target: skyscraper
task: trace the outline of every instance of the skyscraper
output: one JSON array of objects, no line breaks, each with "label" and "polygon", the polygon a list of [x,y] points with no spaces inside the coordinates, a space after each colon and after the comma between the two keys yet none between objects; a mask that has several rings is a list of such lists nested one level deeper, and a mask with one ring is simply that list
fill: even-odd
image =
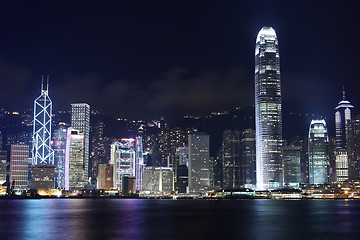
[{"label": "skyscraper", "polygon": [[138,136],[140,137],[136,137],[136,150],[135,169],[136,185],[136,189],[137,191],[141,191],[143,186],[143,173],[145,165],[144,166],[143,149],[142,137]]},{"label": "skyscraper", "polygon": [[351,118],[351,109],[355,107],[351,105],[349,101],[345,100],[345,90],[343,90],[343,97],[342,101],[340,101],[338,105],[335,109],[336,110],[335,114],[335,118],[336,138],[336,148],[339,149],[346,149],[348,137],[347,124],[350,122]]},{"label": "skyscraper", "polygon": [[1,185],[6,182],[7,174],[7,151],[5,150],[0,150],[0,185]]},{"label": "skyscraper", "polygon": [[113,164],[99,164],[98,167],[97,184],[97,188],[100,189],[112,189],[113,187]]},{"label": "skyscraper", "polygon": [[312,120],[310,124],[309,135],[308,151],[309,161],[309,184],[324,184],[329,183],[329,160],[328,147],[329,141],[327,129],[325,120],[323,119],[321,120]]},{"label": "skyscraper", "polygon": [[122,190],[123,183],[124,177],[128,177],[131,176],[135,177],[136,173],[135,165],[136,157],[136,146],[135,139],[128,139],[124,138],[119,142],[114,142],[111,147],[111,151],[112,159],[111,164],[113,164],[114,175],[113,179],[114,183],[114,188],[119,189],[117,190]]},{"label": "skyscraper", "polygon": [[255,185],[256,183],[256,147],[255,134],[255,130],[251,129],[245,129],[241,134],[241,170],[240,174],[241,176],[242,184],[248,184]]},{"label": "skyscraper", "polygon": [[51,141],[52,107],[52,102],[48,95],[48,78],[47,81],[46,88],[44,88],[44,84],[42,82],[41,89],[41,94],[34,102],[34,113],[33,132],[33,136],[32,159],[33,165],[42,164],[54,164],[53,151],[51,147]]},{"label": "skyscraper", "polygon": [[60,129],[55,129],[53,133],[53,140],[52,145],[54,152],[55,175],[55,187],[60,189],[64,189],[65,187],[65,159],[66,147],[67,133],[67,129],[65,128],[58,128]]},{"label": "skyscraper", "polygon": [[282,141],[282,117],[281,96],[280,73],[280,62],[278,40],[275,32],[272,27],[263,27],[257,35],[255,51],[255,115],[256,137],[256,169],[257,189],[261,190],[274,189],[281,187],[283,184],[283,172],[281,151]]},{"label": "skyscraper", "polygon": [[301,182],[301,146],[287,146],[282,148],[283,152],[284,164],[284,184],[287,186],[294,187],[298,187]]},{"label": "skyscraper", "polygon": [[71,118],[71,127],[76,130],[78,130],[84,134],[84,157],[83,161],[84,169],[84,175],[85,185],[88,181],[89,167],[89,146],[90,138],[89,140],[90,126],[90,107],[88,104],[84,103],[74,103],[76,104],[71,104],[72,109]]},{"label": "skyscraper", "polygon": [[188,177],[189,191],[192,192],[203,192],[209,189],[210,185],[209,152],[209,135],[200,132],[196,132],[189,135],[188,141],[189,153],[189,173]]},{"label": "skyscraper", "polygon": [[92,151],[90,159],[91,166],[89,168],[89,173],[92,180],[94,182],[98,175],[98,165],[101,164],[107,164],[109,160],[108,159],[106,155],[106,148],[107,146],[106,141],[104,137],[104,123],[99,121],[94,128],[92,139]]},{"label": "skyscraper", "polygon": [[232,188],[239,187],[240,185],[240,132],[236,130],[235,131],[227,130],[223,132],[222,146],[223,172],[223,179],[222,188]]},{"label": "skyscraper", "polygon": [[350,121],[347,127],[348,127],[349,138],[348,145],[349,169],[349,179],[352,180],[359,179],[360,175],[360,116],[356,116],[355,118]]},{"label": "skyscraper", "polygon": [[29,146],[27,145],[11,145],[10,156],[10,175],[9,173],[10,186],[15,190],[24,190],[28,189],[29,181],[28,182],[29,164]]},{"label": "skyscraper", "polygon": [[336,153],[336,161],[335,159],[336,165],[336,182],[339,183],[346,181],[349,179],[349,166],[348,155],[346,150],[338,150]]},{"label": "skyscraper", "polygon": [[86,179],[87,173],[84,166],[84,134],[78,130],[69,127],[67,131],[66,151],[65,160],[65,190],[75,190],[82,189],[86,183]]}]

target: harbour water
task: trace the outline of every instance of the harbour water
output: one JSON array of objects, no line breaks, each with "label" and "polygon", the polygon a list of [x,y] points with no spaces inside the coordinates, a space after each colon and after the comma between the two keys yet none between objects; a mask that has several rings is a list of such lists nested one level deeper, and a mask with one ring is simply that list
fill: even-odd
[{"label": "harbour water", "polygon": [[0,200],[0,240],[24,240],[49,239],[53,240],[122,239],[226,239],[267,239],[360,239],[360,201],[330,200],[225,200],[218,201],[202,200],[177,200],[107,199],[54,199],[28,200]]}]

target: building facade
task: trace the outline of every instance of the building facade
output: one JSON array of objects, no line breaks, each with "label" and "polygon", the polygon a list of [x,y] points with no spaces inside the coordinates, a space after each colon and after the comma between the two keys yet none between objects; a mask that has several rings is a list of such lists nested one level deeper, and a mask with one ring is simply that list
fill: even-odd
[{"label": "building facade", "polygon": [[32,171],[32,184],[31,184],[33,189],[40,190],[49,191],[54,188],[55,182],[54,184],[55,175],[55,165],[49,164],[41,164],[33,166]]},{"label": "building facade", "polygon": [[175,190],[174,189],[174,176],[172,168],[168,167],[146,167],[144,171],[144,191],[170,193]]},{"label": "building facade", "polygon": [[280,62],[278,41],[276,33],[272,27],[263,27],[257,35],[255,51],[255,117],[256,139],[256,176],[257,184],[256,188],[260,190],[277,189],[283,185],[283,168],[281,152],[282,142],[282,116],[281,95],[280,72]]}]

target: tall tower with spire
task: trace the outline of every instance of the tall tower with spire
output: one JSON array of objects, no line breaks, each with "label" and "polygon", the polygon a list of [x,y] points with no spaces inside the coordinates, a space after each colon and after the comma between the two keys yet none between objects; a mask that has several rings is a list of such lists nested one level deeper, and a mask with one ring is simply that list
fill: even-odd
[{"label": "tall tower with spire", "polygon": [[44,78],[42,77],[41,91],[41,95],[35,99],[34,104],[33,136],[32,159],[33,166],[34,165],[54,164],[54,155],[53,151],[51,147],[51,134],[52,112],[52,102],[48,95],[49,80],[49,76],[47,76],[45,88],[44,85]]},{"label": "tall tower with spire", "polygon": [[255,50],[255,117],[256,139],[256,169],[257,189],[262,190],[275,189],[283,186],[283,167],[281,147],[282,147],[282,114],[281,95],[280,72],[280,62],[278,40],[275,30],[271,27],[263,27],[259,32],[257,36]]},{"label": "tall tower with spire", "polygon": [[345,100],[345,90],[343,86],[343,97],[342,101],[339,102],[337,107],[334,109],[336,110],[335,115],[335,119],[336,139],[336,148],[339,149],[346,149],[347,140],[348,136],[347,129],[347,124],[351,119],[351,109],[355,107],[349,103],[351,102]]}]

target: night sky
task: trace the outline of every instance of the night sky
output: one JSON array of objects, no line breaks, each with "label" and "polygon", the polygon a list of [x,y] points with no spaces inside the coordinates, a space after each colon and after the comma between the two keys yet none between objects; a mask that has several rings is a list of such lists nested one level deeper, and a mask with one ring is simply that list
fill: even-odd
[{"label": "night sky", "polygon": [[360,21],[360,1],[332,4],[327,1],[286,1],[274,3],[255,1],[244,3],[240,1],[109,1],[53,1],[42,4],[32,2],[22,5],[0,3],[0,78],[1,84],[0,105],[15,111],[32,107],[33,101],[40,93],[41,74],[50,75],[50,96],[53,101],[54,110],[70,109],[70,102],[88,102],[92,108],[113,116],[134,119],[176,118],[186,114],[201,114],[213,111],[230,109],[236,106],[245,107],[254,105],[254,51],[256,35],[262,26],[272,26],[277,33],[280,49],[283,104],[300,106],[310,113],[322,114],[332,119],[333,110],[342,97],[342,88],[344,84],[348,99],[355,107],[355,112],[359,114],[360,98],[358,87],[360,59],[359,39]]}]

